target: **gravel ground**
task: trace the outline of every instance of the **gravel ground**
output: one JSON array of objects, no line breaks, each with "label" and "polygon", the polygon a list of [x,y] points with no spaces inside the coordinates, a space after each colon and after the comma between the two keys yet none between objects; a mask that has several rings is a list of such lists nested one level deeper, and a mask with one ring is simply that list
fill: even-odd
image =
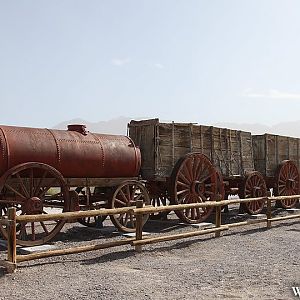
[{"label": "gravel ground", "polygon": [[[215,238],[211,235],[144,246],[142,253],[136,254],[130,246],[124,246],[80,254],[43,259],[19,264],[16,274],[4,274],[4,269],[0,269],[1,300],[30,299],[113,299],[117,300],[126,299],[244,299],[297,299],[292,292],[292,286],[300,286],[300,224],[298,219],[273,224],[272,229],[267,230],[263,224],[237,228],[224,232],[220,238]],[[79,224],[67,224],[53,244],[60,248],[99,242],[115,239],[125,238],[112,233],[110,221],[105,221],[105,230],[85,228]],[[171,217],[171,221],[163,222],[151,222],[146,225],[145,230],[151,231],[154,235],[158,232],[172,233],[193,230],[190,226],[181,225]],[[237,221],[236,212],[230,211],[226,218],[226,222]],[[0,249],[0,259],[6,258],[6,250]],[[279,210],[278,214],[283,215],[288,213]],[[245,219],[245,215],[238,218]]]}]

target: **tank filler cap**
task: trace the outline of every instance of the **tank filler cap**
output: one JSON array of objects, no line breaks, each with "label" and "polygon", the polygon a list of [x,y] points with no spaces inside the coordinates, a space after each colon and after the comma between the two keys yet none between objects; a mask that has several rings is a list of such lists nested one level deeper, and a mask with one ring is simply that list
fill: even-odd
[{"label": "tank filler cap", "polygon": [[86,125],[78,124],[70,124],[72,125],[68,125],[68,131],[75,131],[80,133],[84,135],[87,135],[88,131],[86,129]]}]

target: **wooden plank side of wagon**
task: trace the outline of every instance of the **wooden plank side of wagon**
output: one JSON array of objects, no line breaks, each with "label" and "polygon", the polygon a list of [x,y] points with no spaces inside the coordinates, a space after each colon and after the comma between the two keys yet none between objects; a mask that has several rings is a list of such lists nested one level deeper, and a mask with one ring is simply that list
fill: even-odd
[{"label": "wooden plank side of wagon", "polygon": [[254,135],[252,136],[253,152],[254,164],[255,170],[259,172],[264,175],[266,175],[266,150],[265,135]]},{"label": "wooden plank side of wagon", "polygon": [[[142,176],[146,179],[156,179],[169,177],[177,161],[188,153],[194,152],[205,154],[211,161],[225,176],[243,175],[245,171],[254,169],[253,157],[251,141],[251,134],[248,132],[243,132],[228,129],[202,125],[198,125],[191,123],[160,123],[158,119],[153,120],[139,121],[130,122],[129,127],[129,135],[141,149],[142,157]],[[148,132],[146,128],[150,128]]]},{"label": "wooden plank side of wagon", "polygon": [[141,153],[141,174],[144,179],[151,179],[155,177],[157,172],[157,164],[159,153],[158,154],[157,144],[159,141],[157,130],[157,124],[159,123],[158,119],[152,119],[148,120],[136,121],[132,120],[128,125],[128,131],[129,136],[140,149]]},{"label": "wooden plank side of wagon", "polygon": [[159,123],[159,155],[158,174],[162,176],[169,177],[171,174],[174,166],[178,160],[186,154],[192,152],[192,142],[191,135],[193,130],[192,128],[192,124],[186,123]]},{"label": "wooden plank side of wagon", "polygon": [[212,143],[213,161],[214,165],[218,168],[225,177],[238,176],[243,176],[245,172],[254,170],[251,133],[249,132],[240,131],[224,128],[212,127],[212,133],[211,137]]},{"label": "wooden plank side of wagon", "polygon": [[273,177],[278,167],[283,160],[292,160],[299,167],[300,160],[299,155],[299,139],[295,138],[277,135],[271,134],[266,134],[262,135],[253,135],[253,145],[255,166],[256,170],[260,171],[264,175],[268,177]]},{"label": "wooden plank side of wagon", "polygon": [[241,164],[243,173],[245,173],[250,172],[255,170],[253,154],[253,149],[252,136],[250,132],[240,131],[239,134],[240,141],[241,147],[240,156],[241,154]]}]

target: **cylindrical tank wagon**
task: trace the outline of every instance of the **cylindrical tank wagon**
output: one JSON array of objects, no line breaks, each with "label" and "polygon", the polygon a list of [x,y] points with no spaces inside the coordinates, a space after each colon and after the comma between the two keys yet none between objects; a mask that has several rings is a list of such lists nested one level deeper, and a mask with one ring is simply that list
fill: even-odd
[{"label": "cylindrical tank wagon", "polygon": [[[87,132],[84,125],[69,125],[67,130],[56,130],[7,126],[0,126],[0,201],[1,215],[5,214],[8,206],[16,206],[19,214],[34,214],[49,213],[50,209],[65,211],[106,207],[120,207],[134,205],[137,197],[149,203],[148,194],[144,186],[138,179],[141,161],[140,151],[129,137],[113,135],[98,134]],[[19,244],[28,245],[35,245],[44,243],[56,235],[64,225],[63,221],[55,222],[35,222],[28,224],[18,224],[17,240]],[[111,216],[112,220],[118,229],[125,231],[133,231],[135,226],[133,217],[125,215]],[[88,218],[80,220],[83,224],[90,226],[97,225],[99,217],[92,220]],[[0,230],[6,237],[6,229],[3,225]]]}]

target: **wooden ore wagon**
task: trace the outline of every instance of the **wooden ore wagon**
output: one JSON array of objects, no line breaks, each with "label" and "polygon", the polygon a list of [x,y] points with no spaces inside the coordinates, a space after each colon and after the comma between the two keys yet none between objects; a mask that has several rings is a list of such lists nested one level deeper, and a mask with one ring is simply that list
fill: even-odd
[{"label": "wooden ore wagon", "polygon": [[[201,202],[226,198],[230,194],[239,194],[241,198],[254,197],[259,197],[267,195],[267,188],[263,177],[259,172],[255,171],[252,146],[252,137],[250,132],[241,131],[189,123],[164,123],[155,118],[150,120],[136,121],[132,120],[128,126],[129,135],[140,149],[142,156],[141,175],[147,182],[147,186],[152,204],[156,206],[162,205]],[[209,208],[205,209],[195,208],[176,212],[179,218],[186,222],[197,223],[205,220],[213,210]],[[249,204],[243,204],[242,208],[251,213],[258,213],[261,209],[261,201],[256,201]],[[161,214],[152,217],[163,218]]]},{"label": "wooden ore wagon", "polygon": [[[253,150],[255,169],[262,173],[264,175],[268,189],[272,189],[274,195],[277,196],[292,195],[299,194],[299,177],[300,155],[300,139],[296,138],[271,134],[264,134],[262,135],[253,135]],[[298,201],[297,199],[286,200],[278,201],[277,205],[284,208],[291,208],[295,206]]]}]

